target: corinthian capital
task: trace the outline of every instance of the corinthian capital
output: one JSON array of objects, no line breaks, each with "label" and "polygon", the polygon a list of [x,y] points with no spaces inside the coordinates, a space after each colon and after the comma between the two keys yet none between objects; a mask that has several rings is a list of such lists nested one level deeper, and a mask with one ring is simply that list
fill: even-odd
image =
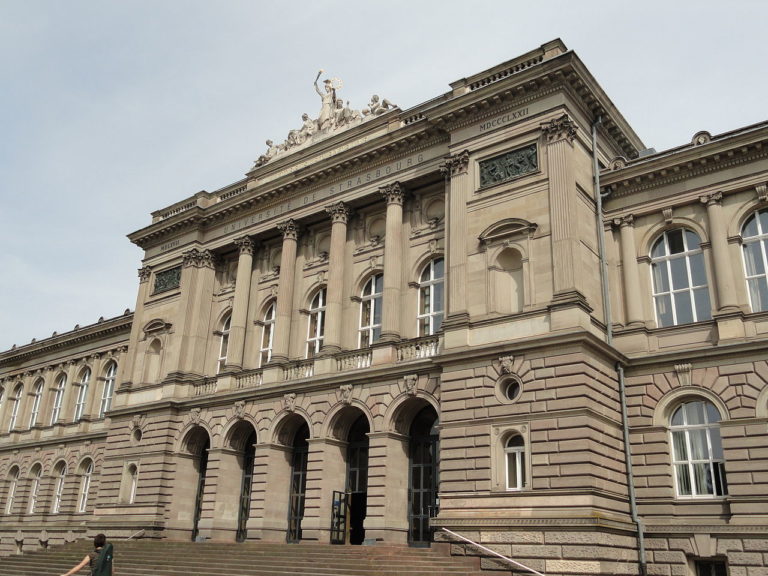
[{"label": "corinthian capital", "polygon": [[397,204],[402,205],[403,203],[405,192],[403,188],[399,182],[395,182],[387,186],[380,188],[379,191],[385,198],[388,205],[394,203]]},{"label": "corinthian capital", "polygon": [[458,175],[467,173],[469,162],[469,153],[467,149],[461,152],[445,158],[444,163],[440,166],[440,170],[443,175],[449,178]]},{"label": "corinthian capital", "polygon": [[283,235],[284,240],[290,239],[293,240],[298,240],[299,232],[299,228],[293,219],[288,219],[284,221],[277,224],[278,229]]},{"label": "corinthian capital", "polygon": [[716,192],[714,193],[707,194],[700,197],[700,202],[707,206],[718,204],[722,202],[723,195],[722,192]]},{"label": "corinthian capital", "polygon": [[340,222],[346,224],[351,213],[351,209],[346,205],[342,202],[340,202],[327,206],[325,209],[331,218],[332,222],[335,223]]},{"label": "corinthian capital", "polygon": [[613,221],[614,226],[621,228],[630,227],[634,226],[634,215],[631,214],[626,216],[615,218]]},{"label": "corinthian capital", "polygon": [[548,142],[551,143],[565,139],[572,143],[575,138],[578,127],[566,113],[559,117],[541,125],[542,130],[546,137]]},{"label": "corinthian capital", "polygon": [[149,266],[145,266],[139,269],[138,270],[138,274],[140,281],[140,283],[144,283],[148,281],[151,275],[151,267]]},{"label": "corinthian capital", "polygon": [[211,268],[215,268],[215,256],[208,250],[199,250],[195,248],[187,251],[182,254],[182,263],[184,267]]},{"label": "corinthian capital", "polygon": [[255,242],[248,236],[244,236],[234,240],[234,245],[238,246],[240,254],[244,254],[253,255],[255,247]]}]

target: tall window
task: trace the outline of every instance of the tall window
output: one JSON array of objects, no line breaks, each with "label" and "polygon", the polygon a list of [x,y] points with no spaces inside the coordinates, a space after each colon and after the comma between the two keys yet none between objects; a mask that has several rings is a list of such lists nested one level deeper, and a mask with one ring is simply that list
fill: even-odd
[{"label": "tall window", "polygon": [[275,326],[276,310],[276,303],[272,302],[265,313],[263,319],[262,337],[261,341],[259,367],[263,366],[271,360]]},{"label": "tall window", "polygon": [[711,319],[711,307],[703,255],[697,234],[689,230],[680,228],[667,231],[654,244],[651,253],[653,292],[658,327],[671,326]]},{"label": "tall window", "polygon": [[32,482],[29,495],[29,503],[27,513],[31,515],[35,513],[38,499],[42,473],[42,467],[38,464],[33,467],[32,472]]},{"label": "tall window", "polygon": [[439,331],[442,324],[444,312],[444,261],[441,257],[430,262],[423,270],[420,278],[419,293],[418,334],[422,336],[432,335]]},{"label": "tall window", "polygon": [[364,348],[369,346],[381,337],[382,305],[383,283],[383,274],[376,274],[367,281],[362,291],[361,298],[359,333],[359,347]]},{"label": "tall window", "polygon": [[128,471],[130,484],[129,485],[128,503],[133,504],[135,500],[137,488],[138,472],[137,468],[135,464],[131,464],[131,465]]},{"label": "tall window", "polygon": [[91,482],[92,475],[94,467],[92,460],[87,460],[82,466],[83,471],[80,490],[80,494],[78,506],[78,512],[82,513],[86,512]]},{"label": "tall window", "polygon": [[61,414],[61,410],[66,383],[66,375],[62,374],[57,379],[55,383],[53,403],[52,407],[50,423],[52,425],[57,423]]},{"label": "tall window", "polygon": [[65,462],[60,462],[55,469],[55,475],[56,475],[52,506],[51,511],[54,515],[60,512],[66,480],[67,468]]},{"label": "tall window", "polygon": [[226,317],[223,323],[220,335],[221,335],[219,356],[217,366],[217,374],[223,370],[226,364],[228,351],[230,327],[231,327],[231,314]]},{"label": "tall window", "polygon": [[678,497],[697,497],[720,496],[727,494],[722,443],[719,427],[720,415],[714,405],[705,401],[692,401],[681,405],[673,414],[670,423],[673,454],[672,455]]},{"label": "tall window", "polygon": [[505,447],[506,471],[506,486],[507,490],[520,490],[526,486],[525,463],[525,450],[524,439],[519,435],[513,435],[507,441]]},{"label": "tall window", "polygon": [[309,319],[306,356],[308,358],[314,357],[322,348],[324,336],[325,306],[326,308],[326,288],[321,288],[312,299],[309,311]]},{"label": "tall window", "polygon": [[29,428],[31,428],[36,425],[38,419],[41,401],[43,392],[44,384],[43,380],[38,380],[35,384],[32,395],[33,397],[32,405],[30,413]]},{"label": "tall window", "polygon": [[103,390],[100,405],[98,417],[103,418],[106,412],[110,409],[114,392],[115,382],[116,378],[117,366],[115,362],[111,362],[106,372],[105,377]]},{"label": "tall window", "polygon": [[21,402],[23,395],[23,385],[19,383],[14,390],[13,397],[10,399],[11,403],[11,411],[8,431],[11,432],[16,426]]},{"label": "tall window", "polygon": [[5,511],[6,514],[9,515],[13,513],[14,506],[19,477],[19,471],[18,467],[14,467],[11,471],[9,475],[9,482],[8,493]]},{"label": "tall window", "polygon": [[88,391],[91,372],[90,368],[86,368],[82,373],[80,381],[77,385],[79,387],[75,407],[75,412],[73,420],[74,422],[78,422],[83,416],[88,395]]},{"label": "tall window", "polygon": [[768,310],[768,281],[767,277],[768,263],[767,247],[768,243],[768,208],[754,213],[746,222],[742,229],[744,267],[752,312]]}]

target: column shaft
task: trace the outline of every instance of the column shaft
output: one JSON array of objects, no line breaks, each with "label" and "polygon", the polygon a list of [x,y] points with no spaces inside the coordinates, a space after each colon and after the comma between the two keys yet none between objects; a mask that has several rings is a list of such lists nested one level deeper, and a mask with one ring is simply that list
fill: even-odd
[{"label": "column shaft", "polygon": [[629,215],[619,221],[621,246],[622,272],[626,311],[626,325],[643,322],[642,301],[640,290],[639,270],[638,270],[634,237],[633,216]]},{"label": "column shaft", "polygon": [[729,262],[727,239],[727,232],[722,212],[722,192],[701,197],[701,202],[706,204],[710,232],[709,236],[711,243],[714,267],[713,274],[716,283],[717,293],[718,311],[733,310],[737,309],[735,289],[733,280],[734,276]]},{"label": "column shaft", "polygon": [[329,354],[341,351],[342,310],[342,300],[347,223],[350,211],[343,203],[340,202],[326,208],[332,220],[327,288],[324,351]]},{"label": "column shaft", "polygon": [[226,364],[228,368],[242,368],[243,363],[246,323],[249,302],[254,244],[250,237],[246,236],[235,240],[235,244],[240,248],[236,279],[234,300],[230,326],[228,355]]},{"label": "column shaft", "polygon": [[469,157],[468,151],[464,151],[448,158],[442,170],[446,178],[446,203],[448,207],[447,228],[447,314],[446,323],[449,327],[452,323],[468,321],[467,290],[467,235],[466,204],[471,188],[470,178],[468,173]]},{"label": "column shaft", "polygon": [[286,362],[289,358],[289,346],[296,263],[298,230],[294,220],[290,219],[278,225],[278,229],[283,233],[283,240],[277,301],[275,331],[272,358],[272,362]]},{"label": "column shaft", "polygon": [[402,278],[402,224],[404,191],[399,183],[396,182],[379,190],[385,196],[387,204],[384,254],[384,268],[382,310],[382,332],[380,341],[391,342],[400,340],[400,294]]},{"label": "column shaft", "polygon": [[144,303],[146,299],[150,284],[149,279],[151,275],[151,267],[145,266],[138,270],[140,282],[137,299],[133,317],[129,342],[129,353],[125,356],[124,365],[120,367],[124,379],[121,385],[129,387],[132,383],[141,381],[141,375],[134,373],[138,351],[138,344],[143,325],[143,319]]}]

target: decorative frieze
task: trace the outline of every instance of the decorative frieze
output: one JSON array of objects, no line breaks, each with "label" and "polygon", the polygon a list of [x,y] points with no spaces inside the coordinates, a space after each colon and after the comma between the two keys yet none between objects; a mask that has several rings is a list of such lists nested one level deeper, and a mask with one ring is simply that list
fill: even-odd
[{"label": "decorative frieze", "polygon": [[535,143],[523,148],[517,149],[489,159],[484,160],[479,163],[480,187],[486,187],[514,179],[522,175],[536,171],[538,167],[537,147]]},{"label": "decorative frieze", "polygon": [[178,266],[162,271],[155,274],[155,280],[153,290],[154,294],[165,292],[179,288],[181,277],[181,266]]}]

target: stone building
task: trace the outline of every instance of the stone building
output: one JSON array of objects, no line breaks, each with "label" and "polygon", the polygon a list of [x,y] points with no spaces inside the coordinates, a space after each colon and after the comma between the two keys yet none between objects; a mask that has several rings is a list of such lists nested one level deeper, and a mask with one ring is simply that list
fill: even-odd
[{"label": "stone building", "polygon": [[325,81],[320,114],[261,156],[243,179],[214,192],[201,192],[153,214],[151,224],[128,237],[145,251],[134,312],[0,353],[0,553],[64,542],[98,531],[125,536],[142,530],[151,537],[426,545],[449,529],[548,574],[764,574],[768,549],[768,280],[768,122],[716,136],[701,131],[686,145],[659,153],[647,149],[576,55],[558,41],[453,84],[447,93],[405,111],[377,96],[362,113],[344,106],[333,81]]}]

